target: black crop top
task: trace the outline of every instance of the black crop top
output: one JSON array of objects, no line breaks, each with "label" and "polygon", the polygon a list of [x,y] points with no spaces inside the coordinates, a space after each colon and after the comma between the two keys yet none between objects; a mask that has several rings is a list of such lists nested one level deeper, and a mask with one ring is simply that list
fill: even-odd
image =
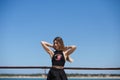
[{"label": "black crop top", "polygon": [[53,56],[52,59],[52,66],[64,66],[65,62],[65,59],[62,51],[55,51]]}]

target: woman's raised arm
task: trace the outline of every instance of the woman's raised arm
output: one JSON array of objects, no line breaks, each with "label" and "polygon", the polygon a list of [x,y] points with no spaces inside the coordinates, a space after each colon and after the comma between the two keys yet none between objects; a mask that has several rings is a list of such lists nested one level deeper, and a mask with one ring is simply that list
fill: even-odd
[{"label": "woman's raised arm", "polygon": [[72,46],[67,46],[65,52],[65,53],[67,56],[74,52],[76,48],[76,46],[74,45],[70,45]]},{"label": "woman's raised arm", "polygon": [[50,48],[50,47],[53,48],[53,45],[45,41],[41,41],[41,43],[46,52],[49,53],[50,56],[52,57],[54,53]]}]

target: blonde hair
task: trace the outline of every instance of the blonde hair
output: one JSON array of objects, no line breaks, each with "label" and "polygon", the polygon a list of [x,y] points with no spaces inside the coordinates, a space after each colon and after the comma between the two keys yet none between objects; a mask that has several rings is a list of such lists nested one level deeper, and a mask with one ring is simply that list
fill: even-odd
[{"label": "blonde hair", "polygon": [[65,47],[64,48],[64,43],[62,38],[60,37],[55,37],[53,41],[53,43],[56,41],[60,43],[60,50],[62,50],[63,51]]}]

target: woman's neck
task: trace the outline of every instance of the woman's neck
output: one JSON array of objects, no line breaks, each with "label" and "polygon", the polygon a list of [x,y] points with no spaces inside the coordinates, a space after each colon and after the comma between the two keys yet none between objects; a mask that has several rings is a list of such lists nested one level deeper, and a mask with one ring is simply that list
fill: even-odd
[{"label": "woman's neck", "polygon": [[64,50],[55,50],[61,52]]}]

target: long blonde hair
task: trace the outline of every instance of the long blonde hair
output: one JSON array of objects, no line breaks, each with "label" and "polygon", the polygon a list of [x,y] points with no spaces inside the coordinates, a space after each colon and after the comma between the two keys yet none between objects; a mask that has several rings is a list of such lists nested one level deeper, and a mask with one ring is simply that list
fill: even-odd
[{"label": "long blonde hair", "polygon": [[65,47],[64,44],[63,39],[60,37],[55,37],[53,41],[53,43],[56,41],[60,43],[60,48],[59,49],[63,51]]}]

